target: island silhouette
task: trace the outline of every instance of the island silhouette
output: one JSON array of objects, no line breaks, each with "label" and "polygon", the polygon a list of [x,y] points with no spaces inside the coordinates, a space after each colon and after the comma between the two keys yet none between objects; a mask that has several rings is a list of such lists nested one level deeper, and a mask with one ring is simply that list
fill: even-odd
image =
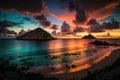
[{"label": "island silhouette", "polygon": [[53,36],[46,31],[41,28],[36,28],[38,29],[35,29],[22,35],[17,37],[16,39],[21,40],[50,40],[55,39]]}]

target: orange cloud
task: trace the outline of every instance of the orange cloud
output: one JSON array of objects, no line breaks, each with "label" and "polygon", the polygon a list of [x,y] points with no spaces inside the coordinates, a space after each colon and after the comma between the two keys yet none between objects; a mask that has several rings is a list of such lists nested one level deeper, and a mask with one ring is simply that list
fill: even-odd
[{"label": "orange cloud", "polygon": [[108,17],[112,15],[113,14],[106,14],[102,15],[96,18],[96,20],[100,20]]},{"label": "orange cloud", "polygon": [[75,12],[70,12],[67,10],[61,14],[57,14],[50,12],[49,11],[49,15],[50,15],[55,18],[59,20],[64,21],[70,22],[74,20],[75,18],[76,12],[74,11]]},{"label": "orange cloud", "polygon": [[88,20],[93,19],[100,20],[108,17],[112,15],[112,13],[111,13],[114,8],[116,8],[116,6],[120,3],[114,3],[116,2],[112,3],[108,5],[103,8],[96,10],[92,12],[88,12]]},{"label": "orange cloud", "polygon": [[77,11],[69,12],[70,11],[66,9],[66,11],[64,11],[61,15],[60,13],[58,14],[53,13],[49,11],[48,14],[49,12],[49,16],[50,15],[58,20],[65,21],[67,21],[71,26],[71,30],[75,29],[76,25],[77,27],[81,27],[86,28],[85,31],[88,31],[88,27],[90,26],[86,26],[86,24],[89,20],[93,19],[100,20],[108,17],[112,15],[112,11],[116,8],[116,6],[120,4],[117,2],[113,2],[109,4],[98,9],[93,9],[95,10],[91,11],[87,9],[86,11],[87,15],[87,19],[85,23],[79,24],[72,23],[73,20],[75,20],[76,12]]}]

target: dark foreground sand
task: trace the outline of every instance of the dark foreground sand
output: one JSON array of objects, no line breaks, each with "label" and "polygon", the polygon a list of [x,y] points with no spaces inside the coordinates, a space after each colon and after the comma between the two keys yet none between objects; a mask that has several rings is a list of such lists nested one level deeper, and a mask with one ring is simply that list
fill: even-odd
[{"label": "dark foreground sand", "polygon": [[[112,51],[110,54],[106,55],[107,57],[98,63],[97,64],[93,64],[92,67],[85,69],[81,71],[74,72],[61,74],[48,75],[46,75],[50,73],[47,72],[43,74],[47,74],[44,76],[39,73],[26,73],[22,71],[20,70],[22,69],[17,69],[17,67],[9,64],[9,62],[5,60],[0,59],[0,80],[59,80],[57,79],[62,80],[120,80],[120,49],[119,49]],[[72,67],[73,70],[75,70],[79,68],[80,67]],[[116,75],[117,73],[117,76],[116,76],[113,75]],[[115,77],[110,77],[113,76]]]},{"label": "dark foreground sand", "polygon": [[107,56],[106,57],[106,58],[102,60],[98,63],[92,65],[92,67],[85,69],[84,70],[72,73],[58,74],[54,75],[56,74],[52,75],[47,76],[50,77],[52,77],[50,76],[55,77],[58,79],[63,80],[80,80],[84,78],[88,75],[88,71],[93,72],[97,71],[95,70],[100,70],[106,68],[104,67],[110,66],[115,62],[117,58],[120,58],[120,49],[116,49],[111,52],[109,53],[112,53]]}]

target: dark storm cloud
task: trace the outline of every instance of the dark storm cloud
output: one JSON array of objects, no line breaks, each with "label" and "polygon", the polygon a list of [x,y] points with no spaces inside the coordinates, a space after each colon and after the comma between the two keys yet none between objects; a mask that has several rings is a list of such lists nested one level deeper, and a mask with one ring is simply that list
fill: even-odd
[{"label": "dark storm cloud", "polygon": [[61,27],[61,32],[70,32],[70,25],[65,21],[64,21]]},{"label": "dark storm cloud", "polygon": [[[16,10],[22,14],[24,15],[31,14],[34,16],[34,19],[38,20],[38,21],[41,25],[47,27],[45,26],[50,26],[51,22],[47,20],[47,19],[44,15],[40,15],[43,14],[46,9],[46,7],[44,3],[44,0],[1,0],[0,3],[0,9],[6,10],[7,11]],[[27,17],[24,17],[24,21],[31,21],[31,19]]]},{"label": "dark storm cloud", "polygon": [[[82,7],[89,11],[95,11],[93,10],[99,9],[105,7],[110,4],[113,3],[119,3],[120,1],[120,0],[93,0],[95,1],[87,0],[76,0],[77,4]],[[111,5],[111,7],[112,7],[112,6]]]},{"label": "dark storm cloud", "polygon": [[58,25],[54,24],[51,26],[51,29],[56,30],[58,29]]},{"label": "dark storm cloud", "polygon": [[66,0],[60,0],[58,1],[64,2],[68,1]]},{"label": "dark storm cloud", "polygon": [[[112,19],[112,20],[108,22],[104,22],[100,25],[101,24],[96,24],[98,23],[94,20],[89,21],[89,24],[91,24],[90,26],[92,27],[89,27],[90,32],[103,32],[105,30],[116,29],[120,29],[120,23],[114,19]],[[93,21],[94,22],[92,22],[92,21]],[[91,22],[91,23],[90,23],[90,22]]]},{"label": "dark storm cloud", "polygon": [[[4,28],[0,26],[0,34],[6,35],[8,34],[12,34],[17,35],[17,33],[15,31],[7,29],[6,27]],[[0,35],[0,36],[1,36],[2,35]]]},{"label": "dark storm cloud", "polygon": [[92,26],[96,26],[101,25],[95,20],[97,19],[92,19],[86,24]]},{"label": "dark storm cloud", "polygon": [[93,17],[95,13],[91,15],[91,11],[92,12],[96,12],[94,11],[99,12],[95,14],[97,14],[96,19],[98,16],[102,18],[99,19],[109,16],[111,12],[116,6],[120,4],[120,0],[92,0],[94,1],[90,0],[75,0],[75,4],[73,6],[73,3],[67,3],[70,4],[68,7],[70,10],[71,11],[75,10],[76,12],[76,19],[72,22],[79,24],[81,24],[85,22],[89,19],[91,19],[91,16]]},{"label": "dark storm cloud", "polygon": [[87,25],[91,26],[89,28],[90,32],[103,32],[104,31],[101,26],[96,20],[97,19],[92,19],[88,21]]},{"label": "dark storm cloud", "polygon": [[5,20],[0,22],[0,26],[5,27],[10,27],[14,26],[15,23],[14,23],[10,21]]},{"label": "dark storm cloud", "polygon": [[14,22],[6,20],[0,22],[0,26],[4,28],[5,27],[10,27],[17,26],[15,27],[22,25],[20,24],[24,24],[20,22]]},{"label": "dark storm cloud", "polygon": [[76,8],[76,13],[77,13],[75,17],[77,19],[73,21],[75,24],[81,24],[85,22],[86,22],[87,18],[87,15],[84,9],[79,7]]},{"label": "dark storm cloud", "polygon": [[85,30],[81,27],[77,27],[72,31],[75,32],[83,32]]},{"label": "dark storm cloud", "polygon": [[1,21],[0,24],[0,33],[5,34],[12,34],[16,35],[17,33],[14,31],[9,30],[6,28],[10,27],[14,27],[12,26],[17,25],[17,23],[5,20],[6,21]]},{"label": "dark storm cloud", "polygon": [[6,10],[10,11],[8,10],[13,10],[14,9],[23,14],[29,14],[27,13],[34,14],[39,14],[43,11],[41,10],[45,10],[43,9],[45,8],[43,0],[1,0],[0,3],[0,9]]},{"label": "dark storm cloud", "polygon": [[71,2],[68,2],[68,8],[70,11],[71,12],[75,10],[75,3],[73,1],[69,1]]},{"label": "dark storm cloud", "polygon": [[35,19],[44,27],[49,27],[51,24],[51,22],[47,20],[46,16],[42,14],[43,15],[38,16],[34,16]]},{"label": "dark storm cloud", "polygon": [[102,28],[99,24],[99,26],[92,26],[89,28],[90,32],[104,32],[104,28],[103,30]]},{"label": "dark storm cloud", "polygon": [[101,25],[102,29],[116,29],[120,28],[120,23],[114,19],[110,20],[112,21],[106,22],[105,22]]},{"label": "dark storm cloud", "polygon": [[6,33],[7,34],[12,34],[16,35],[18,34],[14,31],[12,30],[8,30],[7,28]]}]

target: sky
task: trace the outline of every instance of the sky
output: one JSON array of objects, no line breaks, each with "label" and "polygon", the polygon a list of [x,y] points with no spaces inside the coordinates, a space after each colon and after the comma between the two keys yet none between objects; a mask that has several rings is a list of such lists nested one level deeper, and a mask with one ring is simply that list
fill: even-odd
[{"label": "sky", "polygon": [[[11,34],[16,32],[18,33],[21,29],[28,30],[32,30],[36,28],[40,27],[48,31],[48,32],[52,30],[53,30],[53,25],[57,25],[59,31],[59,29],[63,22],[66,21],[71,27],[73,30],[76,26],[78,27],[82,27],[84,28],[89,27],[94,25],[89,24],[88,26],[88,23],[93,21],[93,23],[99,23],[99,25],[102,25],[103,22],[107,22],[112,21],[110,20],[114,18],[116,21],[120,22],[120,0],[1,0],[0,3],[0,31],[6,31]],[[117,30],[115,31],[120,32],[119,27],[117,27],[113,26],[111,29],[107,28],[103,28],[108,30],[108,32],[112,32],[112,29]],[[99,27],[97,28],[98,32],[103,32],[99,30]],[[96,30],[95,32],[97,32]]]}]

